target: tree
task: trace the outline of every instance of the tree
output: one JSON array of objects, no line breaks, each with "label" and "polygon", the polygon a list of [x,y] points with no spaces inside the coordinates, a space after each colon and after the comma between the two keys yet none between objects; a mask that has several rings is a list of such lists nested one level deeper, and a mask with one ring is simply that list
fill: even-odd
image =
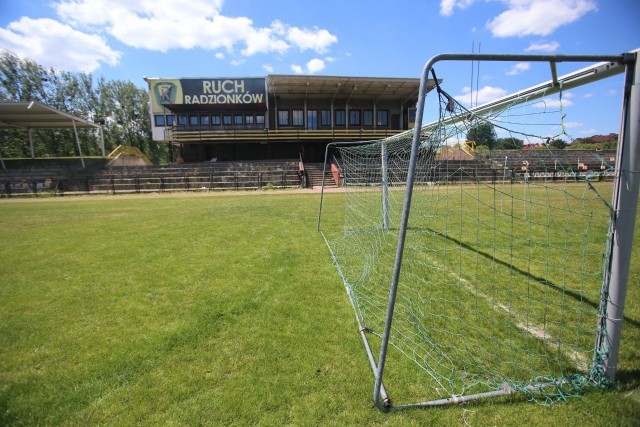
[{"label": "tree", "polygon": [[[130,82],[117,80],[107,82],[102,76],[96,81],[91,73],[82,73],[58,72],[53,69],[46,69],[30,59],[21,59],[11,51],[0,51],[0,102],[22,102],[35,101],[103,125],[104,129],[105,148],[107,152],[122,144],[137,147],[156,163],[168,160],[168,150],[166,146],[161,146],[151,140],[151,127],[147,92]],[[36,130],[32,133],[36,155],[41,156],[77,156],[74,131],[70,130]],[[0,139],[2,143],[2,152],[5,157],[30,157],[29,145],[24,130],[11,130],[0,131]],[[78,137],[84,155],[100,155],[99,133],[95,130],[84,130],[78,129]]]},{"label": "tree", "polygon": [[495,146],[496,148],[507,149],[522,149],[524,142],[523,140],[512,137],[505,138],[501,138],[497,139]]},{"label": "tree", "polygon": [[497,137],[494,127],[491,123],[486,122],[482,122],[475,125],[467,132],[466,139],[469,141],[474,141],[476,144],[476,146],[486,146],[489,150],[493,150],[494,146],[496,145]]},{"label": "tree", "polygon": [[101,80],[99,85],[100,95],[100,115],[105,124],[105,139],[108,143],[109,149],[113,149],[118,145],[128,145],[138,148],[143,152],[149,155],[150,131],[150,120],[148,112],[148,96],[146,91],[138,88],[132,83],[119,80],[109,81]]},{"label": "tree", "polygon": [[557,149],[563,149],[568,145],[567,142],[560,138],[552,138],[547,144]]},{"label": "tree", "polygon": [[36,101],[46,103],[50,100],[52,85],[50,79],[50,72],[32,60],[19,58],[12,52],[5,50],[0,53],[0,101],[5,102]]}]

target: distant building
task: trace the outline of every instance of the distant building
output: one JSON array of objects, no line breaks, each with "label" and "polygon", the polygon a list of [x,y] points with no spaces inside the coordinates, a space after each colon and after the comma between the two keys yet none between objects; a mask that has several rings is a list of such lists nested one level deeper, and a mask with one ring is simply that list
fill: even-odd
[{"label": "distant building", "polygon": [[[359,141],[383,138],[413,127],[419,88],[419,78],[388,78],[294,75],[269,75],[263,78],[145,78],[149,85],[153,140],[179,147],[180,157],[186,162],[225,160],[301,159],[311,162],[322,161],[327,143],[337,141]],[[429,80],[428,91],[433,88],[434,82]]]}]

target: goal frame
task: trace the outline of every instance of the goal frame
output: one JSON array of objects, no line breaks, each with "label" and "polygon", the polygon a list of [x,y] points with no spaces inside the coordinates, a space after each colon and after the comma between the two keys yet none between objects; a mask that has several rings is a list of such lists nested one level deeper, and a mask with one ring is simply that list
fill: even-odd
[{"label": "goal frame", "polygon": [[[509,54],[439,54],[428,60],[422,71],[416,109],[415,127],[412,131],[412,140],[407,179],[384,325],[377,362],[370,346],[365,331],[356,315],[359,329],[374,376],[373,403],[382,411],[397,410],[414,407],[432,407],[515,393],[516,391],[507,386],[488,392],[394,406],[383,384],[383,378],[389,343],[399,279],[401,274],[405,242],[409,220],[421,134],[436,127],[437,121],[423,125],[423,119],[429,74],[436,63],[443,61],[549,62],[552,79],[548,81],[469,110],[470,114],[486,114],[497,110],[524,96],[529,100],[536,99],[623,73],[625,73],[620,131],[617,150],[610,230],[611,236],[603,276],[594,366],[606,375],[610,381],[615,381],[623,316],[640,184],[640,64],[637,60],[640,49],[619,55],[531,55]],[[595,64],[563,76],[557,77],[556,64],[560,62],[595,62]],[[324,188],[324,173],[318,218],[318,228],[329,248],[340,275],[345,280],[336,258],[320,226]],[[387,224],[385,220],[387,199],[383,182],[382,197],[383,227]],[[555,384],[540,384],[530,385],[529,390],[538,390]],[[327,147],[325,157],[325,169],[329,147],[348,143],[330,143]],[[455,119],[445,119],[445,123],[455,123]]]}]

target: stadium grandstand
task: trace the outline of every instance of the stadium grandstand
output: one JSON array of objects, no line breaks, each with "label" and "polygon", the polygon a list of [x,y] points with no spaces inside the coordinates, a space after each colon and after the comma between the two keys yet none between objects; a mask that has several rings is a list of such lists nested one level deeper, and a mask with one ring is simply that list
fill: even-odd
[{"label": "stadium grandstand", "polygon": [[[298,75],[269,75],[263,78],[148,78],[153,135],[154,141],[169,144],[179,149],[179,158],[186,163],[216,160],[238,161],[251,160],[297,159],[307,162],[323,161],[326,144],[337,141],[359,141],[383,138],[413,127],[419,85],[419,78],[386,78]],[[428,89],[435,87],[432,80]]]},{"label": "stadium grandstand", "polygon": [[[269,75],[256,78],[147,78],[153,141],[171,146],[172,162],[166,165],[152,165],[144,155],[131,147],[122,146],[107,155],[102,149],[102,158],[83,158],[79,143],[79,159],[35,158],[32,151],[32,159],[3,159],[0,171],[3,196],[43,194],[110,194],[138,192],[240,190],[322,186],[340,186],[342,177],[340,156],[328,156],[329,167],[323,172],[326,145],[336,142],[361,142],[387,137],[413,128],[420,79],[409,78],[291,75]],[[489,153],[477,151],[472,155],[450,147],[443,147],[438,154],[440,161],[435,173],[459,180],[470,178],[490,181],[527,175],[531,179],[558,179],[598,172],[600,179],[605,178],[615,163],[615,153],[586,150],[495,150]],[[12,128],[28,129],[54,126],[101,129],[99,125],[37,103],[22,103],[7,107],[1,121]],[[21,123],[13,123],[7,113],[20,108]],[[451,170],[461,170],[461,164],[468,173],[452,174]],[[435,82],[428,79],[428,91],[434,88]]]}]

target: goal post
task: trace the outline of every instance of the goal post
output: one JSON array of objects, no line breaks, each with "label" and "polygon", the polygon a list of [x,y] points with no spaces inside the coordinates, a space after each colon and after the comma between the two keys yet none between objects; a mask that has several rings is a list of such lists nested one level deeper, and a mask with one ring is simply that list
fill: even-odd
[{"label": "goal post", "polygon": [[602,360],[596,360],[595,364],[600,364],[610,380],[615,381],[625,301],[633,241],[640,184],[640,61],[635,60],[626,70],[622,110],[622,120],[617,153],[620,164],[616,172],[612,205],[612,217],[610,235],[610,256],[609,267],[605,274],[602,305],[601,325],[597,341],[598,352],[595,356],[601,356]]},{"label": "goal post", "polygon": [[[324,190],[321,194],[318,228],[326,242],[355,311],[358,326],[374,375],[373,403],[382,410],[437,406],[516,393],[547,404],[578,394],[590,384],[608,385],[615,375],[638,197],[640,161],[638,68],[635,51],[621,55],[532,55],[442,54],[427,61],[421,77],[414,129],[386,139],[359,144],[331,143],[326,150],[336,149],[342,162],[345,189],[344,226],[335,231],[321,228]],[[563,132],[562,95],[567,90],[626,72],[620,140],[615,159],[598,159],[598,171],[584,158],[567,160],[546,148],[525,155],[515,150],[499,159],[475,152],[471,160],[455,161],[444,158],[443,147],[456,140],[462,143],[470,128],[487,122],[509,136],[541,141],[558,134],[546,132],[555,126]],[[436,63],[443,61],[549,62],[551,80],[475,108],[466,108],[436,84],[439,118],[423,126],[428,77]],[[402,389],[417,390],[424,382],[425,393],[417,392],[418,401],[395,405],[387,392],[408,379],[415,381],[410,365],[425,375],[423,380]],[[558,78],[555,65],[560,62],[597,62],[593,65]],[[553,118],[541,131],[539,120],[527,124],[528,115],[537,117],[543,113]],[[592,180],[613,174],[613,189]],[[545,105],[559,105],[559,111],[537,105],[555,95],[559,96]],[[615,171],[604,166],[615,163]]]}]

